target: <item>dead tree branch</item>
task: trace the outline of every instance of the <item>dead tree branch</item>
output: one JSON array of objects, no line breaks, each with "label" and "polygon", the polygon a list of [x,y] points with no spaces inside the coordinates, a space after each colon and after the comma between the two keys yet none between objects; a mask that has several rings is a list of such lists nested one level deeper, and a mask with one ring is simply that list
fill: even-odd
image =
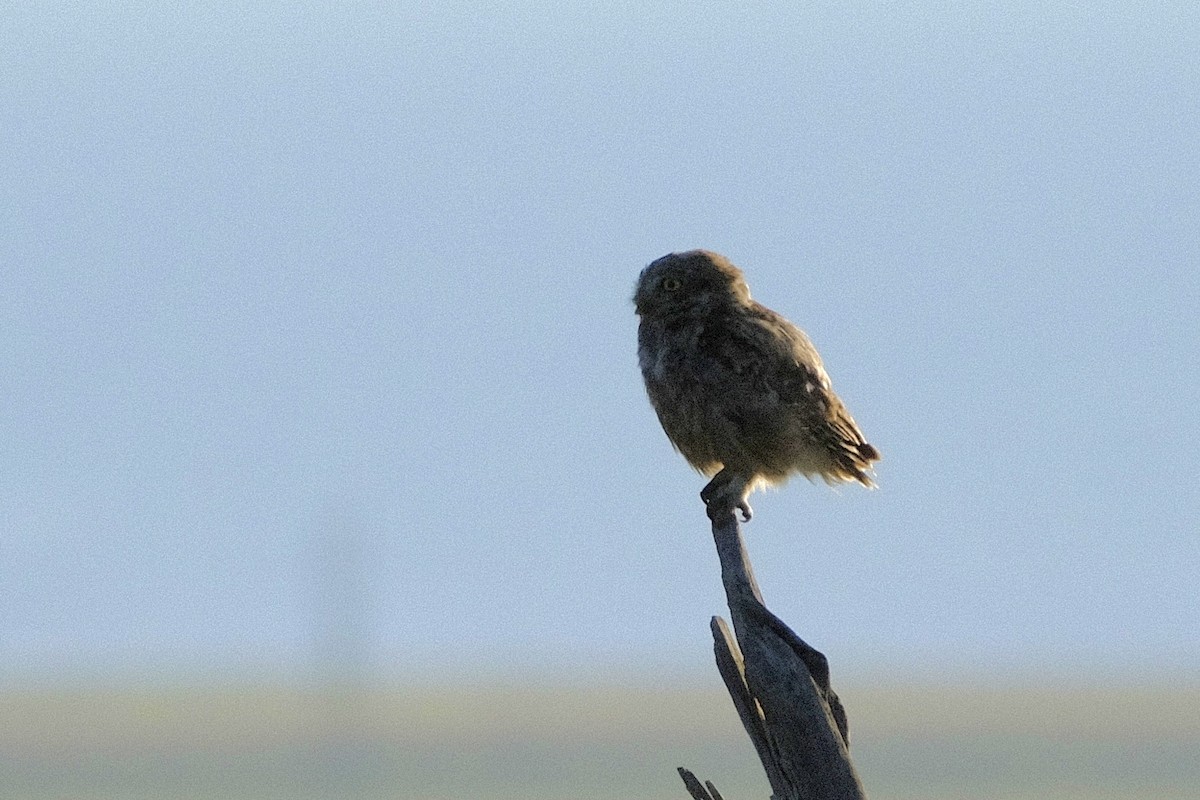
[{"label": "dead tree branch", "polygon": [[[831,687],[828,663],[823,654],[806,644],[763,604],[734,509],[709,507],[713,533],[734,631],[718,616],[711,621],[717,667],[761,761],[776,800],[865,800],[865,793],[848,754],[848,721],[840,701]],[[704,787],[689,771],[679,770],[694,800],[713,800],[720,797],[710,782]]]}]

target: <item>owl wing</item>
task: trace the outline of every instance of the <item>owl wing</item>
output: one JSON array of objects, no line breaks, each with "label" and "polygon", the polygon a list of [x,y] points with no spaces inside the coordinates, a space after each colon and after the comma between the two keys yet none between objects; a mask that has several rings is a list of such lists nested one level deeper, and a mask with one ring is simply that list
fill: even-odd
[{"label": "owl wing", "polygon": [[874,483],[867,471],[880,456],[877,450],[869,444],[844,404],[834,391],[817,351],[805,333],[781,316],[764,308],[768,327],[776,331],[780,342],[786,342],[789,356],[781,362],[777,385],[780,399],[803,417],[815,439],[828,448],[840,472],[839,478],[856,480],[871,488]]},{"label": "owl wing", "polygon": [[819,355],[807,335],[781,315],[755,303],[747,316],[739,319],[713,339],[711,351],[725,386],[738,385],[737,404],[731,404],[731,421],[751,437],[782,431],[800,432],[814,444],[826,449],[836,469],[835,478],[857,480],[867,485],[873,485],[865,471],[880,455],[867,441],[832,387]]}]

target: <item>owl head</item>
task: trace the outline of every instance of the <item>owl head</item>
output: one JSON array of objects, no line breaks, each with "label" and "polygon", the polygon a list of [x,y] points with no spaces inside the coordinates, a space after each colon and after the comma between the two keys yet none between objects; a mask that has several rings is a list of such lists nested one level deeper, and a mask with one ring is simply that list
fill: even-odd
[{"label": "owl head", "polygon": [[634,299],[637,314],[641,316],[668,316],[706,311],[733,305],[743,305],[750,302],[750,293],[741,271],[722,255],[704,250],[692,250],[679,253],[672,253],[655,260],[644,269],[639,277]]}]

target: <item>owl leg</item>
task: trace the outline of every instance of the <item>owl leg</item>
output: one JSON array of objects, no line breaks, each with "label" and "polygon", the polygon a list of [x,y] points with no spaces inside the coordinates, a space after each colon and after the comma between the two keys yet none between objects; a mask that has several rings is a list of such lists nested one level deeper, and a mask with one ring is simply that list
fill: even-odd
[{"label": "owl leg", "polygon": [[742,512],[742,522],[748,522],[754,515],[747,498],[752,488],[752,480],[743,475],[724,468],[718,472],[702,490],[700,496],[710,510],[710,514],[728,508],[734,508]]}]

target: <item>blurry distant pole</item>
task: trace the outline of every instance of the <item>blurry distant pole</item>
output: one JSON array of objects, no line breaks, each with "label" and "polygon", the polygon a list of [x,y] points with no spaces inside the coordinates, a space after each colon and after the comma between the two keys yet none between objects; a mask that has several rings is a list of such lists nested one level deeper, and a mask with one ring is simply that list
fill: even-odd
[{"label": "blurry distant pole", "polygon": [[355,508],[333,500],[315,514],[307,556],[311,561],[311,622],[317,685],[313,698],[316,718],[307,732],[310,749],[301,750],[297,773],[312,797],[345,798],[374,796],[381,765],[386,763],[385,744],[378,735],[379,715],[372,695],[369,671],[371,599],[368,567],[372,556],[370,529]]},{"label": "blurry distant pole", "polygon": [[[708,507],[735,636],[719,616],[711,619],[717,666],[745,728],[752,741],[772,787],[773,800],[862,800],[866,796],[848,754],[848,729],[845,711],[830,685],[828,663],[824,655],[809,646],[765,607],[755,581],[734,508]],[[680,768],[680,774],[694,800],[722,800],[712,782],[702,785],[689,770]]]},{"label": "blurry distant pole", "polygon": [[334,505],[321,511],[314,522],[308,556],[311,561],[311,625],[317,681],[326,688],[362,689],[367,680],[370,604],[367,575],[368,543],[367,530],[356,514]]}]

